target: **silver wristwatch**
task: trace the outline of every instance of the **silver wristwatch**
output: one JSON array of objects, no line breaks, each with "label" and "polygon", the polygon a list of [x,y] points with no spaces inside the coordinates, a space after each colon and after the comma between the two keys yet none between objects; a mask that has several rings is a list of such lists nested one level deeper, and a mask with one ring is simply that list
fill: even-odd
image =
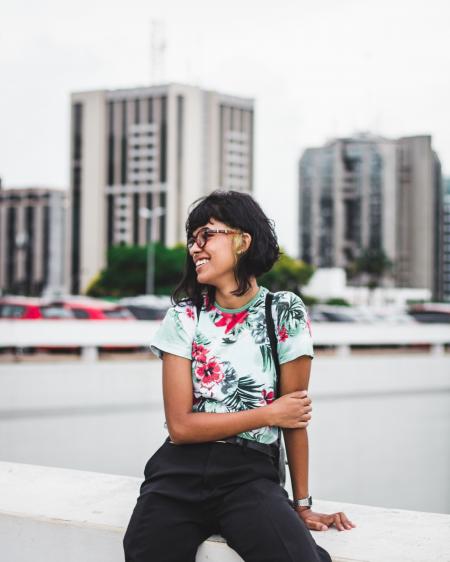
[{"label": "silver wristwatch", "polygon": [[310,496],[307,497],[299,499],[294,499],[293,502],[294,507],[311,507],[312,505],[312,497]]}]

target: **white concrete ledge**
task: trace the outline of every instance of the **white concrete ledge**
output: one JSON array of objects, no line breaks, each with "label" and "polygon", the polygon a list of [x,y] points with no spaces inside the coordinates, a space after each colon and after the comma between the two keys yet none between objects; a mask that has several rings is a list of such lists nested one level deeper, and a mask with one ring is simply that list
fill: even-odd
[{"label": "white concrete ledge", "polygon": [[[9,562],[111,562],[123,562],[122,538],[137,497],[140,479],[128,477],[5,462],[0,462],[0,558]],[[359,527],[351,531],[340,533],[333,529],[323,533],[314,533],[316,541],[329,551],[334,562],[450,562],[450,515],[387,509],[359,505],[317,501],[316,506],[319,511],[344,510]],[[196,562],[238,562],[242,559],[218,537],[212,537],[199,548]]]}]

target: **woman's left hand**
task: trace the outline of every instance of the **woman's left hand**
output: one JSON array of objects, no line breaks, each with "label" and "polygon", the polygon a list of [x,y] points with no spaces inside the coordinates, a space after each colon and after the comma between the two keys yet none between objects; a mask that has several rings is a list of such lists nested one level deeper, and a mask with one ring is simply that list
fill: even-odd
[{"label": "woman's left hand", "polygon": [[349,520],[346,515],[342,512],[335,513],[330,515],[321,513],[315,512],[308,508],[309,509],[296,509],[298,514],[303,520],[309,529],[319,531],[326,531],[330,527],[334,525],[338,531],[349,530],[357,526]]}]

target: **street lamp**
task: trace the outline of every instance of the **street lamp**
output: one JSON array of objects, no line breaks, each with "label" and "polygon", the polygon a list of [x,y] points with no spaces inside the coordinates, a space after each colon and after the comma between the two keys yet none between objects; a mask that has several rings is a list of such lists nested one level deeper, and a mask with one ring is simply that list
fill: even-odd
[{"label": "street lamp", "polygon": [[[26,260],[26,252],[31,250],[28,248],[29,240],[28,233],[25,231],[21,231],[16,234],[14,242],[15,242],[15,248],[17,251],[14,262],[19,261]],[[24,277],[17,281],[17,287],[20,293],[29,295],[32,282],[32,272],[28,271],[25,263],[24,270]],[[13,274],[13,285],[12,289],[16,289],[15,277]]]},{"label": "street lamp", "polygon": [[165,212],[164,208],[160,207],[157,207],[153,209],[149,209],[145,207],[139,208],[139,216],[147,220],[147,256],[146,279],[146,292],[149,296],[154,294],[155,262],[155,254],[153,240],[156,239],[154,232],[156,221],[152,221],[152,219],[162,216]]}]

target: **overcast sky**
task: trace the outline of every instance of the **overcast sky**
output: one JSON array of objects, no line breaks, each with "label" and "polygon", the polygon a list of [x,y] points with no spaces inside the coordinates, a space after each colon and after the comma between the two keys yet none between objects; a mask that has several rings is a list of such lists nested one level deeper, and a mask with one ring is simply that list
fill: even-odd
[{"label": "overcast sky", "polygon": [[165,21],[166,48],[164,81],[186,82],[232,94],[256,98],[256,132],[255,194],[269,214],[275,219],[282,244],[293,253],[297,246],[297,163],[305,147],[323,144],[327,139],[366,130],[391,137],[430,133],[446,174],[450,174],[450,3],[446,0],[280,0],[276,2],[264,0],[130,0],[118,3],[102,0],[39,0],[3,0],[0,7],[0,173],[5,187],[30,186],[68,187],[69,95],[71,91],[148,85],[151,79],[150,35],[152,20]]}]

